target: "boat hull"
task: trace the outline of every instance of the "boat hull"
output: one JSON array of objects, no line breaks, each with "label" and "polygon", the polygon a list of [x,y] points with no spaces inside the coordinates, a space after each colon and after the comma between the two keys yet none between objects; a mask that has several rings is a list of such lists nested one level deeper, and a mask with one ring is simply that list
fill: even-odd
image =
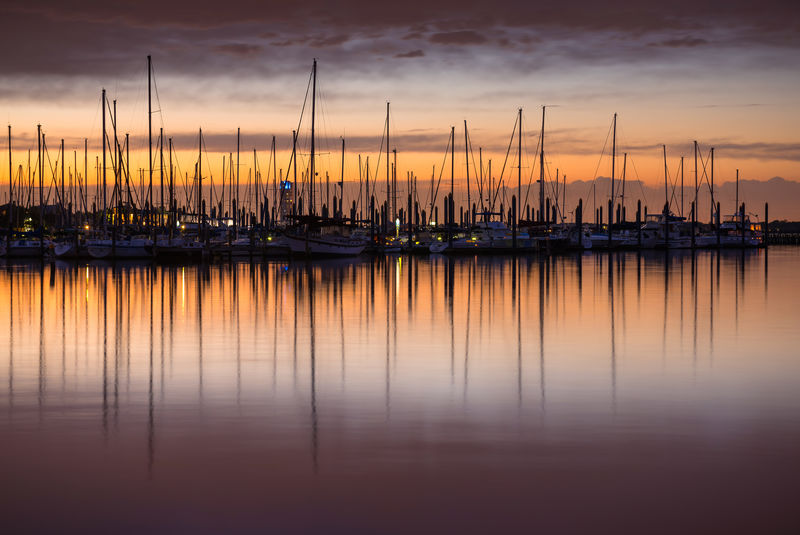
[{"label": "boat hull", "polygon": [[140,242],[132,243],[124,241],[120,241],[115,244],[108,240],[104,240],[97,242],[89,243],[87,247],[88,253],[92,258],[99,259],[144,259],[153,258],[154,254],[154,249],[151,242],[143,240]]},{"label": "boat hull", "polygon": [[335,240],[317,237],[293,236],[286,235],[285,242],[292,254],[297,255],[327,257],[339,257],[356,256],[362,253],[367,243],[357,240]]}]

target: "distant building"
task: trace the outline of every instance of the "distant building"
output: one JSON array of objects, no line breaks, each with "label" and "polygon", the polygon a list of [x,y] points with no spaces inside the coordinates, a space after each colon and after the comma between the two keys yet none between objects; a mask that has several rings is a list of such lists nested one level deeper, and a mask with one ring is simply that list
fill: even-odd
[{"label": "distant building", "polygon": [[280,182],[280,204],[279,215],[281,220],[285,221],[288,215],[292,214],[294,205],[293,202],[293,184],[290,180],[285,180]]}]

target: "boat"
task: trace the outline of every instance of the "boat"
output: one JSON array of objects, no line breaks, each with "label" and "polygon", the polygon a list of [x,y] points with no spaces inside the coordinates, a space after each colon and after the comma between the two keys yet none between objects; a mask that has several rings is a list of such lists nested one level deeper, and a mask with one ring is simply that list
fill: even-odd
[{"label": "boat", "polygon": [[285,241],[293,255],[327,257],[357,256],[362,253],[366,246],[366,242],[360,239],[341,235],[329,234],[330,235],[296,234],[291,234],[287,233],[285,236]]},{"label": "boat", "polygon": [[11,240],[6,248],[5,256],[8,258],[40,258],[51,249],[52,243],[46,239],[42,240],[38,238],[34,239],[23,239]]},{"label": "boat", "polygon": [[79,258],[81,256],[81,246],[77,241],[67,241],[55,242],[53,249],[53,252],[56,257],[60,259],[70,259]]},{"label": "boat", "polygon": [[157,240],[155,247],[155,255],[158,260],[197,260],[202,258],[204,250],[203,243],[197,240],[189,239],[180,236],[171,238],[167,237]]},{"label": "boat", "polygon": [[140,258],[152,258],[154,254],[154,249],[152,240],[141,237],[125,237],[114,240],[108,238],[88,240],[87,245],[88,252],[91,257],[97,259]]},{"label": "boat", "polygon": [[[719,243],[721,247],[733,248],[752,247],[758,247],[762,245],[763,237],[760,223],[752,223],[748,215],[743,217],[741,213],[725,216],[723,221],[720,225],[720,234]],[[744,223],[742,226],[742,219],[744,219]]]},{"label": "boat", "polygon": [[646,231],[650,235],[655,232],[656,237],[655,244],[655,248],[664,249],[688,249],[692,247],[692,239],[690,226],[685,223],[685,218],[673,215],[670,213],[662,214],[647,214],[642,229],[643,235]]},{"label": "boat", "polygon": [[608,232],[596,231],[589,234],[589,240],[591,241],[593,250],[598,250],[602,249],[604,250],[621,248],[626,243],[626,238],[619,233],[615,233],[612,231],[610,241]]}]

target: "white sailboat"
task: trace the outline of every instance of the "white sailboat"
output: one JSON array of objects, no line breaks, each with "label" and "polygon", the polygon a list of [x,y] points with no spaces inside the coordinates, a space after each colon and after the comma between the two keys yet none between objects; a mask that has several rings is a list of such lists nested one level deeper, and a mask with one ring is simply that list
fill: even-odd
[{"label": "white sailboat", "polygon": [[100,239],[88,240],[87,245],[88,253],[92,258],[99,259],[143,258],[152,258],[154,254],[153,242],[149,238],[139,237],[124,237],[116,240],[108,239]]}]

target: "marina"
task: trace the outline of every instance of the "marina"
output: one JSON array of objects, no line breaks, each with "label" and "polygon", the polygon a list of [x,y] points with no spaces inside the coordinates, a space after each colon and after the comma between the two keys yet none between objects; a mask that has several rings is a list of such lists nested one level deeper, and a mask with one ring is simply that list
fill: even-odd
[{"label": "marina", "polygon": [[[694,141],[694,196],[689,205],[689,216],[684,216],[684,157],[680,157],[679,182],[668,173],[667,147],[663,145],[665,205],[654,214],[637,199],[634,219],[629,218],[625,192],[628,154],[623,155],[622,176],[617,178],[617,113],[612,116],[610,156],[610,189],[604,218],[603,202],[597,203],[595,182],[591,186],[594,221],[584,216],[584,197],[573,207],[566,206],[566,176],[550,176],[545,162],[546,106],[542,106],[541,126],[534,160],[538,160],[538,208],[532,202],[533,173],[523,181],[523,109],[519,108],[500,177],[492,176],[491,159],[485,169],[480,147],[478,173],[469,166],[475,159],[466,119],[464,123],[464,176],[456,180],[456,128],[452,126],[437,184],[422,192],[411,171],[404,186],[397,181],[397,149],[390,150],[391,113],[388,102],[380,155],[385,158],[385,197],[377,189],[380,160],[370,185],[368,157],[362,170],[360,154],[357,190],[345,199],[345,138],[341,140],[341,173],[331,195],[328,170],[324,186],[318,176],[316,147],[317,59],[313,63],[300,123],[310,99],[309,157],[298,181],[298,131],[293,131],[290,158],[278,181],[278,162],[274,135],[265,176],[259,171],[256,148],[243,192],[240,177],[240,137],[237,129],[236,153],[222,159],[222,184],[215,189],[207,154],[205,165],[203,129],[198,130],[194,177],[183,178],[184,203],[180,202],[173,155],[173,140],[168,138],[166,160],[163,126],[153,141],[151,82],[153,68],[150,55],[147,59],[148,115],[148,170],[141,169],[138,189],[131,174],[129,133],[121,142],[117,130],[116,101],[110,102],[102,89],[102,157],[98,156],[93,199],[89,200],[88,139],[84,141],[83,176],[79,175],[77,151],[65,185],[66,156],[63,139],[53,166],[41,126],[37,125],[37,154],[33,174],[29,157],[26,177],[20,164],[0,217],[6,223],[3,256],[49,259],[150,259],[189,262],[238,257],[348,257],[366,253],[509,254],[551,254],[585,250],[737,248],[758,248],[769,243],[769,205],[765,203],[761,222],[740,203],[737,171],[735,213],[723,217],[721,203],[714,200],[714,147],[705,158]],[[709,195],[710,220],[702,224],[697,212],[701,188]],[[9,177],[14,177],[12,127],[8,127]],[[450,162],[449,192],[440,199],[443,172]],[[509,157],[516,159],[516,178],[511,167]],[[113,127],[108,132],[106,116]]]},{"label": "marina", "polygon": [[799,3],[593,1],[542,2],[284,2],[149,0],[122,3],[4,0],[0,11],[0,346],[0,530],[3,535],[277,534],[507,535],[795,535],[800,532],[797,510],[800,432],[800,140]]}]

